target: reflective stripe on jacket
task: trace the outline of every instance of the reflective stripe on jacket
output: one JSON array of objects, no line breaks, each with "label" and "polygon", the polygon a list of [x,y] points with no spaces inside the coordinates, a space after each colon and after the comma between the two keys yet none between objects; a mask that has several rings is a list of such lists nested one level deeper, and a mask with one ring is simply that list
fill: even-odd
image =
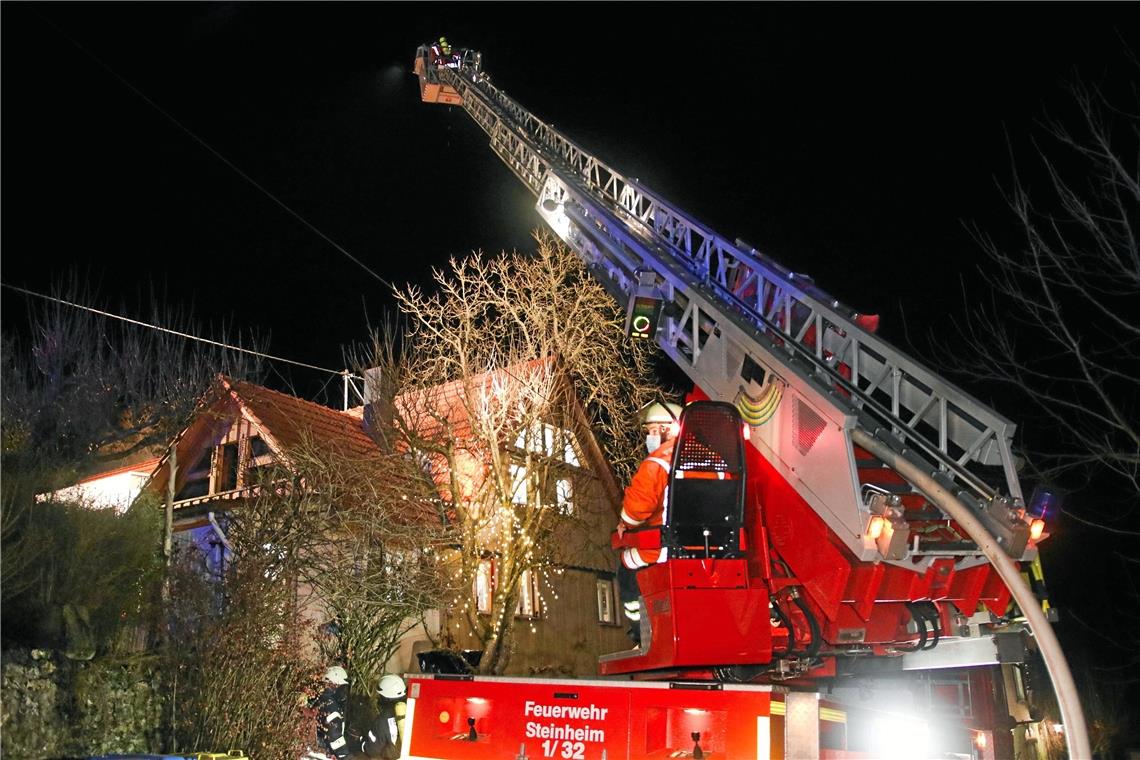
[{"label": "reflective stripe on jacket", "polygon": [[[621,519],[628,527],[657,526],[664,524],[665,497],[669,481],[675,438],[661,445],[643,461],[625,491]],[[622,552],[622,562],[627,568],[638,569],[667,559],[667,550],[626,548]]]}]

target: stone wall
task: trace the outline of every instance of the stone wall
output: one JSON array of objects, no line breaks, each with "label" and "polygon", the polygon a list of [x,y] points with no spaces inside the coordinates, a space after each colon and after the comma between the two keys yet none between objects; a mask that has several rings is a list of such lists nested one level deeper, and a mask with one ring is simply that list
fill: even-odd
[{"label": "stone wall", "polygon": [[52,651],[12,649],[2,652],[2,684],[0,688],[0,753],[5,757],[28,759],[74,757],[104,754],[153,751],[160,743],[161,701],[155,667],[145,658],[108,658],[79,662],[71,661]]}]

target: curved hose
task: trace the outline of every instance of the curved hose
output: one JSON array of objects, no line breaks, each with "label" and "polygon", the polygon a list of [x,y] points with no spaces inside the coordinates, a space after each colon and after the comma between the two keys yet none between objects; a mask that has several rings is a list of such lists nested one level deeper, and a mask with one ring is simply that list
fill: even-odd
[{"label": "curved hose", "polygon": [[1087,725],[1073,676],[1056,635],[1028,584],[1023,580],[1016,562],[1008,556],[971,508],[940,484],[930,473],[890,447],[866,430],[856,427],[851,432],[851,441],[878,458],[901,475],[962,528],[991,563],[1025,616],[1038,645],[1054,687],[1065,728],[1065,737],[1071,757],[1092,757]]},{"label": "curved hose", "polygon": [[[918,641],[913,645],[902,645],[894,647],[900,651],[914,652],[932,649],[939,643],[941,634],[940,621],[929,616],[922,602],[908,602],[904,604],[915,623],[919,637]],[[934,634],[933,640],[928,641],[929,637],[926,622],[931,621],[931,629]]]},{"label": "curved hose", "polygon": [[926,602],[919,605],[922,615],[931,623],[932,639],[925,649],[934,649],[940,641],[942,633],[942,625],[941,618],[936,607],[933,602]]},{"label": "curved hose", "polygon": [[795,653],[795,630],[791,619],[780,607],[778,603],[773,602],[773,608],[781,622],[788,631],[788,643],[786,649],[782,652],[778,653],[778,657],[785,657]]},{"label": "curved hose", "polygon": [[808,622],[811,634],[811,642],[803,654],[809,662],[815,659],[822,645],[822,633],[818,621],[809,609],[803,599],[797,596],[793,600],[796,605],[804,615]]},{"label": "curved hose", "polygon": [[906,603],[905,605],[909,613],[916,624],[917,632],[920,638],[912,645],[899,645],[894,648],[904,652],[916,652],[926,648],[927,638],[928,636],[925,623],[925,619],[920,617],[913,608],[911,603]]}]

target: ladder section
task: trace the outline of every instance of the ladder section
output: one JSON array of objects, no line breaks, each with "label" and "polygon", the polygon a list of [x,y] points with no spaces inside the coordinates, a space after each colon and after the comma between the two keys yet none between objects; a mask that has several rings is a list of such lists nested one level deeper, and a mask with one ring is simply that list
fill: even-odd
[{"label": "ladder section", "polygon": [[[623,306],[648,280],[665,305],[658,342],[694,381],[715,397],[741,404],[764,398],[773,382],[785,388],[779,410],[767,424],[754,430],[753,442],[861,560],[883,555],[866,531],[872,515],[881,513],[883,494],[893,491],[871,478],[849,437],[856,425],[937,471],[941,481],[968,498],[997,535],[1020,531],[1024,521],[1014,513],[1022,500],[1010,449],[1014,424],[866,329],[867,320],[799,275],[737,240],[730,242],[635,181],[624,177],[522,107],[475,70],[439,70],[440,80],[461,94],[463,107],[489,136],[493,150],[538,199],[538,212],[559,236],[584,257],[594,272]],[[969,542],[915,543],[901,555],[884,558],[913,568],[916,556],[977,556]],[[993,487],[976,472],[976,465],[999,466],[1004,489]],[[1008,543],[1019,557],[1027,550],[1023,541]]]}]

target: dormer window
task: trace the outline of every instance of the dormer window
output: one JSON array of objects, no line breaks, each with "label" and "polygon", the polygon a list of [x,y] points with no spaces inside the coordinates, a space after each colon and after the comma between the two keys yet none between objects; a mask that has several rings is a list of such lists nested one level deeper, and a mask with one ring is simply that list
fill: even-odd
[{"label": "dormer window", "polygon": [[248,434],[250,426],[243,420],[235,424],[221,441],[203,451],[193,466],[186,470],[182,486],[175,498],[177,502],[233,492],[259,484],[263,475],[272,469],[275,460],[267,441],[258,434]]}]

